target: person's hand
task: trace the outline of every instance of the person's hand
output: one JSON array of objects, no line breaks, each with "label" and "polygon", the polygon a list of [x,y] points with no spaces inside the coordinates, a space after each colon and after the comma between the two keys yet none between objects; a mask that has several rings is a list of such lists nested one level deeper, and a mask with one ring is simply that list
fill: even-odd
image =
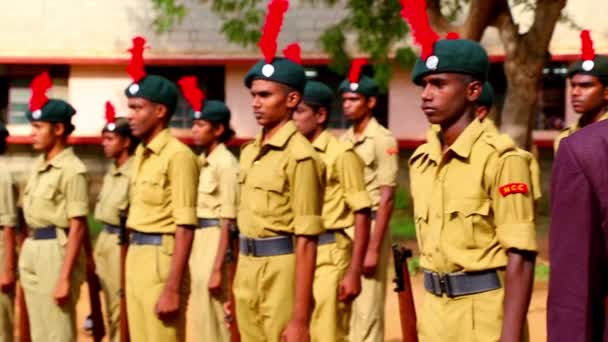
[{"label": "person's hand", "polygon": [[361,290],[361,279],[359,273],[348,270],[343,279],[340,281],[339,286],[338,299],[343,302],[349,302],[353,300],[360,294]]},{"label": "person's hand", "polygon": [[54,290],[53,295],[56,304],[60,306],[64,305],[68,302],[70,293],[70,284],[69,279],[59,279]]},{"label": "person's hand", "polygon": [[165,322],[170,321],[176,318],[178,314],[180,307],[180,296],[179,292],[165,288],[161,294],[156,306],[156,313],[159,319]]},{"label": "person's hand", "polygon": [[296,320],[291,320],[288,324],[286,328],[283,332],[281,336],[281,342],[309,342],[310,340],[309,322],[307,322]]},{"label": "person's hand", "polygon": [[16,275],[14,270],[5,270],[0,277],[0,290],[4,293],[11,293],[14,291],[16,279]]},{"label": "person's hand", "polygon": [[222,286],[222,272],[219,270],[212,272],[208,283],[208,290],[212,296],[217,296],[221,294]]},{"label": "person's hand", "polygon": [[379,261],[379,252],[377,251],[372,250],[368,249],[364,259],[362,273],[366,278],[370,278],[374,276],[376,272]]}]

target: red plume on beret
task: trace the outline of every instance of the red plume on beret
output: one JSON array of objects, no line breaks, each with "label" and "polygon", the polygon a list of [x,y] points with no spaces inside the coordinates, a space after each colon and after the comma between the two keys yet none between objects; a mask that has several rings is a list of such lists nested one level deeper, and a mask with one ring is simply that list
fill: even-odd
[{"label": "red plume on beret", "polygon": [[199,112],[201,111],[203,106],[203,102],[205,98],[205,94],[198,86],[197,76],[184,76],[178,81],[178,85],[179,85],[186,100],[190,104],[194,111]]},{"label": "red plume on beret", "polygon": [[422,60],[426,60],[433,52],[433,45],[439,38],[438,34],[431,29],[428,16],[426,10],[427,6],[425,0],[401,0],[402,8],[401,15],[409,24],[413,34],[414,40],[422,48],[421,55]]},{"label": "red plume on beret", "polygon": [[358,83],[360,79],[361,71],[363,66],[367,64],[367,59],[363,58],[357,58],[352,61],[352,62],[348,78],[351,83]]},{"label": "red plume on beret", "polygon": [[40,109],[48,102],[48,98],[46,93],[52,86],[52,82],[50,77],[47,72],[44,72],[34,78],[30,86],[31,92],[31,96],[29,106],[30,111],[34,111]]},{"label": "red plume on beret", "polygon": [[146,73],[144,69],[144,65],[143,54],[146,42],[145,38],[138,36],[132,39],[133,46],[128,50],[132,56],[127,68],[127,73],[131,76],[132,80],[136,83],[146,76]]},{"label": "red plume on beret", "polygon": [[110,101],[106,101],[105,106],[105,112],[106,122],[107,124],[114,123],[115,123],[116,119],[116,113],[115,108]]},{"label": "red plume on beret", "polygon": [[281,30],[284,15],[289,6],[289,0],[271,0],[268,6],[268,11],[262,31],[262,35],[259,44],[265,59],[266,63],[271,63],[276,54],[277,48],[277,38]]},{"label": "red plume on beret", "polygon": [[301,64],[301,49],[299,44],[297,43],[293,43],[289,45],[283,50],[284,57],[298,64]]},{"label": "red plume on beret", "polygon": [[446,36],[446,39],[449,40],[453,40],[460,39],[460,35],[456,32],[448,32]]},{"label": "red plume on beret", "polygon": [[580,32],[581,44],[581,59],[584,61],[589,60],[593,60],[595,57],[595,53],[593,45],[593,42],[590,35],[590,31],[588,30],[584,30]]}]

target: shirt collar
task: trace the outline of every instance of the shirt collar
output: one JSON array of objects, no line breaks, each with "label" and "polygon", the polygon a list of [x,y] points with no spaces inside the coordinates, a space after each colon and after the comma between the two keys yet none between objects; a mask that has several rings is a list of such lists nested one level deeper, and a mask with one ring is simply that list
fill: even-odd
[{"label": "shirt collar", "polygon": [[328,133],[325,129],[313,142],[312,144],[315,149],[319,151],[324,152],[326,149],[330,139],[330,133]]},{"label": "shirt collar", "polygon": [[455,142],[451,145],[449,149],[457,155],[463,158],[469,158],[472,148],[474,144],[478,139],[484,131],[484,127],[479,119],[474,119],[464,130],[458,137]]},{"label": "shirt collar", "polygon": [[347,136],[352,143],[358,143],[363,141],[367,138],[373,138],[376,134],[377,129],[378,131],[378,126],[380,125],[377,121],[375,117],[371,117],[361,135],[358,139],[356,135],[355,136],[354,127],[355,126],[351,126],[347,131]]},{"label": "shirt collar", "polygon": [[52,166],[57,168],[61,168],[65,166],[64,163],[67,158],[74,155],[72,147],[67,147],[49,161],[46,161],[43,154],[40,158],[38,170],[40,172],[47,170],[48,168]]},{"label": "shirt collar", "polygon": [[133,161],[133,157],[129,157],[120,167],[116,167],[116,163],[112,163],[111,168],[110,166],[110,171],[113,176],[117,176],[126,174],[126,170],[130,167]]},{"label": "shirt collar", "polygon": [[154,137],[150,143],[146,145],[141,144],[146,149],[156,154],[159,154],[162,149],[167,145],[171,136],[169,129],[165,128]]},{"label": "shirt collar", "polygon": [[[290,120],[281,127],[279,129],[265,145],[270,145],[275,147],[282,148],[285,146],[293,134],[297,132],[294,122]],[[262,146],[262,142],[263,132],[259,132],[257,136],[254,143],[258,148]]]}]

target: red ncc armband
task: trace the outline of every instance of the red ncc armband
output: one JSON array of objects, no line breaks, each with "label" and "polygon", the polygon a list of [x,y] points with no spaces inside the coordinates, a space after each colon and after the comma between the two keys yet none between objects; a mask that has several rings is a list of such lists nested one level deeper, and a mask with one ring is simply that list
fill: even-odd
[{"label": "red ncc armband", "polygon": [[524,183],[511,183],[500,187],[499,190],[502,196],[505,197],[511,194],[515,194],[518,193],[523,194],[527,194],[528,192],[528,185]]}]

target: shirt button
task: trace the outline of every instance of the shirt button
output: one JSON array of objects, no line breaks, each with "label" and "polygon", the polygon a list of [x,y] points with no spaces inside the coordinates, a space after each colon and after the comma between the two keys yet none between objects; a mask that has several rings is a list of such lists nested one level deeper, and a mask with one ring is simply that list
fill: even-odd
[{"label": "shirt button", "polygon": [[435,248],[435,252],[439,253],[440,252],[439,248]]},{"label": "shirt button", "polygon": [[435,216],[436,219],[440,219],[441,218],[441,214],[440,213],[436,213]]}]

